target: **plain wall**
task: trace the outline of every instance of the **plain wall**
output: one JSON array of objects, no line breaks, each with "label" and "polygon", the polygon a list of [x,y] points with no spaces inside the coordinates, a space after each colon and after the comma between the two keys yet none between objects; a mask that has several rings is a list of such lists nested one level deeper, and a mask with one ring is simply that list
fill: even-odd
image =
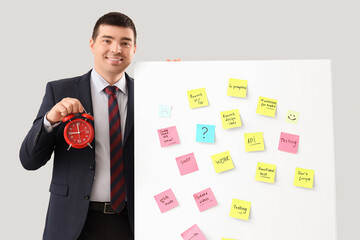
[{"label": "plain wall", "polygon": [[[359,133],[356,95],[360,86],[358,73],[359,63],[359,41],[358,27],[360,20],[357,1],[309,0],[298,1],[288,0],[217,1],[191,0],[175,1],[82,1],[22,1],[0,2],[0,30],[1,92],[0,96],[1,108],[1,162],[3,167],[0,175],[1,189],[0,203],[3,208],[0,218],[3,225],[0,234],[0,239],[41,239],[49,196],[48,191],[52,165],[51,161],[43,168],[34,172],[25,171],[21,166],[18,156],[20,145],[37,113],[48,81],[83,74],[93,67],[93,57],[88,45],[94,23],[102,15],[110,11],[121,11],[130,16],[135,22],[138,32],[138,48],[134,61],[159,61],[180,58],[184,61],[225,60],[302,59],[332,59],[336,172],[338,240],[351,239],[357,234],[360,196],[356,182],[360,164],[356,153]],[[132,66],[128,73],[133,74]]]}]

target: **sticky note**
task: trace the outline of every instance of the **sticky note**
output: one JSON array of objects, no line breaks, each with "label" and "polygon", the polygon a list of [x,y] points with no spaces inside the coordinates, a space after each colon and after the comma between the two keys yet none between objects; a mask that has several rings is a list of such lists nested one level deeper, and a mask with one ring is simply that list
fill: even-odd
[{"label": "sticky note", "polygon": [[256,172],[255,180],[264,182],[273,183],[274,183],[275,179],[276,169],[276,165],[264,163],[258,162]]},{"label": "sticky note", "polygon": [[295,111],[289,110],[288,110],[286,115],[286,119],[285,119],[287,122],[297,124],[299,118],[299,114],[301,113]]},{"label": "sticky note", "polygon": [[264,146],[263,132],[258,132],[254,133],[245,133],[244,136],[245,148],[246,152],[259,151],[261,151],[265,149]]},{"label": "sticky note", "polygon": [[198,88],[200,89],[196,89],[187,91],[188,99],[189,101],[189,105],[191,109],[200,107],[207,106],[208,105],[208,101],[205,88]]},{"label": "sticky note", "polygon": [[233,199],[232,202],[230,213],[230,217],[246,220],[250,219],[249,218],[250,210],[251,206],[251,202],[243,201],[244,200]]},{"label": "sticky note", "polygon": [[196,133],[196,142],[213,143],[214,143],[215,139],[215,125],[209,125],[197,124]]},{"label": "sticky note", "polygon": [[237,109],[234,110],[224,111],[220,113],[222,121],[223,129],[228,129],[230,128],[241,127],[242,125],[239,110]]},{"label": "sticky note", "polygon": [[278,150],[291,153],[297,153],[298,146],[299,142],[299,136],[283,132],[281,132],[279,143]]},{"label": "sticky note", "polygon": [[211,156],[212,160],[216,173],[218,173],[226,171],[234,168],[234,167],[229,151],[224,151],[226,152],[219,153]]},{"label": "sticky note", "polygon": [[189,154],[184,155],[176,158],[176,160],[181,176],[191,173],[198,170],[197,162],[193,153],[189,153]]},{"label": "sticky note", "polygon": [[245,98],[247,93],[247,87],[248,81],[239,79],[230,78],[229,81],[227,93],[228,96],[232,96]]},{"label": "sticky note", "polygon": [[158,134],[161,146],[162,147],[166,147],[172,145],[178,144],[180,143],[177,131],[176,126],[174,126],[170,127],[161,129],[158,130]]},{"label": "sticky note", "polygon": [[315,171],[313,170],[306,169],[300,168],[296,168],[295,172],[294,185],[295,186],[307,188],[313,188],[314,174]]},{"label": "sticky note", "polygon": [[193,194],[193,196],[195,200],[200,212],[201,212],[217,205],[217,202],[213,193],[211,189],[209,188],[206,189],[195,194]]},{"label": "sticky note", "polygon": [[199,227],[196,224],[194,225],[181,234],[183,240],[206,240],[205,236],[204,236]]},{"label": "sticky note", "polygon": [[225,238],[221,238],[221,240],[237,240],[235,239]]},{"label": "sticky note", "polygon": [[277,100],[269,98],[261,97],[260,95],[258,102],[256,113],[272,117],[275,117],[276,110],[277,104]]},{"label": "sticky note", "polygon": [[178,203],[176,199],[174,194],[171,189],[169,189],[165,191],[154,196],[156,202],[161,212],[162,213],[163,213],[178,206]]},{"label": "sticky note", "polygon": [[172,107],[168,105],[159,105],[159,113],[158,111],[159,117],[170,118],[171,116]]}]

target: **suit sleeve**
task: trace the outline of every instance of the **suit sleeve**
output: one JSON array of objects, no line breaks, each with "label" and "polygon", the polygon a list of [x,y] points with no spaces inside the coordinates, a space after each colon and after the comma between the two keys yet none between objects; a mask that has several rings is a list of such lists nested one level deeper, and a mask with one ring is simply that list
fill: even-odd
[{"label": "suit sleeve", "polygon": [[59,128],[55,128],[52,132],[48,133],[44,127],[43,124],[45,114],[56,104],[55,101],[53,89],[51,83],[48,83],[46,87],[46,92],[44,97],[40,108],[36,118],[33,123],[31,128],[24,140],[21,146],[20,153],[20,159],[21,163],[25,169],[30,170],[35,170],[41,167],[46,164],[49,159],[50,159],[55,146],[55,140],[58,129]]}]

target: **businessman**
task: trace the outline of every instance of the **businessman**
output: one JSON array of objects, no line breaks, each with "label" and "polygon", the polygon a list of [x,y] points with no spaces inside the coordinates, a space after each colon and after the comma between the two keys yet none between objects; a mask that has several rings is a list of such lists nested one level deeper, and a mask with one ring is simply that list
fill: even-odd
[{"label": "businessman", "polygon": [[[33,125],[24,140],[20,150],[20,159],[24,168],[28,170],[35,170],[46,164],[54,153],[53,173],[49,191],[50,197],[43,239],[56,240],[103,240],[112,239],[123,240],[134,239],[134,107],[134,81],[124,72],[132,60],[136,50],[136,30],[133,21],[126,15],[116,12],[111,12],[99,18],[94,27],[90,43],[90,48],[94,56],[94,67],[87,73],[81,76],[49,82],[39,111]],[[89,147],[81,148],[70,148],[64,138],[64,128],[66,124],[62,120],[71,113],[77,116],[84,111],[93,115],[94,139]]]}]

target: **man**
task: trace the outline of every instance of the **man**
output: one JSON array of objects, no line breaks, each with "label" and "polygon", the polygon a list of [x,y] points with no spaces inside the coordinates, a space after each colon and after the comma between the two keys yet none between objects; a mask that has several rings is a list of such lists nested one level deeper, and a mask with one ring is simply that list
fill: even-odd
[{"label": "man", "polygon": [[[136,29],[131,19],[122,13],[112,12],[100,17],[94,27],[93,34],[90,40],[90,48],[94,55],[94,69],[82,76],[50,82],[47,85],[44,98],[37,116],[21,147],[20,154],[20,160],[25,169],[35,170],[46,164],[54,151],[53,173],[50,188],[51,192],[43,239],[57,240],[94,239],[133,239],[134,221],[134,105],[134,86],[133,79],[126,74],[125,70],[131,62],[136,50]],[[61,121],[70,114],[78,114],[85,111],[94,116],[94,128],[95,136],[91,146],[79,149],[69,147],[64,138],[63,132],[66,124]]]}]

